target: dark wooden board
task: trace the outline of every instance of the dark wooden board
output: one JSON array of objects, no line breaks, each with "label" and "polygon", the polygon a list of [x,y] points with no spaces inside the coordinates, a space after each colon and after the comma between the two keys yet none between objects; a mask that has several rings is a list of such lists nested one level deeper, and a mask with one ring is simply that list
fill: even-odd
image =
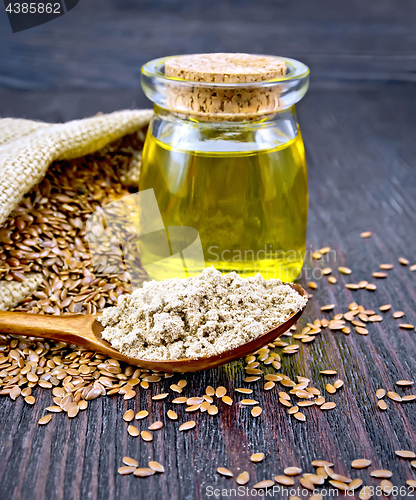
[{"label": "dark wooden board", "polygon": [[203,52],[242,52],[275,54],[299,59],[312,67],[314,86],[331,86],[340,81],[415,81],[416,77],[416,8],[413,0],[379,0],[375,3],[356,0],[333,1],[287,0],[138,0],[80,0],[79,4],[67,14],[41,26],[13,34],[5,12],[0,12],[0,86],[26,90],[55,88],[64,89],[92,88],[97,89],[139,89],[140,68],[147,60],[173,54]]},{"label": "dark wooden board", "polygon": [[[364,457],[374,460],[372,468],[386,468],[394,471],[393,484],[400,486],[415,475],[408,461],[396,458],[395,449],[416,449],[416,418],[415,403],[400,404],[388,401],[389,410],[384,413],[376,409],[375,389],[395,390],[395,380],[414,379],[416,371],[416,331],[399,330],[398,322],[387,312],[384,322],[370,325],[368,337],[324,331],[314,343],[301,346],[299,354],[283,357],[282,371],[290,376],[307,376],[322,390],[329,379],[318,372],[325,368],[336,368],[346,385],[332,399],[337,402],[337,409],[325,413],[314,407],[304,409],[307,423],[295,421],[277,401],[277,391],[262,392],[260,383],[253,384],[255,396],[265,411],[259,419],[252,419],[249,408],[221,406],[219,416],[209,418],[206,414],[195,415],[196,428],[186,433],[178,433],[178,424],[166,420],[165,412],[171,405],[150,400],[152,394],[165,391],[176,377],[140,393],[137,400],[126,401],[116,397],[94,400],[88,409],[72,421],[59,413],[47,427],[37,426],[43,408],[51,403],[51,392],[38,389],[35,407],[0,398],[0,499],[103,499],[128,498],[152,500],[169,498],[182,500],[208,498],[206,487],[231,488],[236,483],[215,473],[218,466],[249,471],[252,477],[250,484],[281,472],[285,466],[298,465],[312,473],[311,460],[322,458],[333,461],[339,473],[351,473],[350,461]],[[355,300],[372,310],[387,302],[406,313],[406,322],[415,324],[416,273],[398,264],[397,258],[403,256],[416,263],[415,215],[416,211],[416,142],[414,138],[416,107],[414,86],[388,86],[363,90],[313,90],[299,106],[298,113],[306,145],[309,166],[310,200],[308,247],[312,250],[328,245],[337,251],[336,263],[331,261],[329,266],[346,265],[354,271],[349,278],[335,272],[339,284],[329,285],[322,279],[300,323],[330,315],[320,312],[319,305],[336,303],[335,313],[345,311],[349,302]],[[244,386],[242,363],[236,362],[221,368],[187,376],[189,383],[184,394],[196,395],[208,385],[224,385],[232,394],[235,387]],[[127,408],[152,410],[154,417],[166,422],[166,426],[155,434],[153,444],[128,436],[122,414]],[[124,455],[135,457],[144,466],[150,458],[163,463],[168,471],[164,474],[144,479],[119,476],[116,471]],[[379,280],[377,292],[346,290],[342,283],[368,279],[381,262],[396,265],[386,280]],[[263,463],[251,464],[250,453],[262,451],[267,455]],[[359,232],[373,230],[373,238],[360,239]],[[351,472],[368,482],[369,471]],[[179,421],[192,419],[179,408]],[[308,259],[306,268],[326,266],[326,262],[311,264]],[[148,426],[148,419],[140,423],[141,430]],[[305,275],[300,282],[305,286],[308,280]],[[416,392],[398,389],[399,394]]]}]

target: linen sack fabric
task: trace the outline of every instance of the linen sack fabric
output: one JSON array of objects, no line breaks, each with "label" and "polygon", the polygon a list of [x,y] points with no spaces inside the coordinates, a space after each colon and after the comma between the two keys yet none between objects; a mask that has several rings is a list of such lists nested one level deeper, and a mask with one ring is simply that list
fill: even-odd
[{"label": "linen sack fabric", "polygon": [[[18,205],[25,194],[42,180],[52,162],[59,160],[69,160],[81,157],[99,150],[115,140],[139,130],[148,124],[152,115],[152,110],[125,110],[107,114],[100,114],[93,117],[60,124],[52,124],[23,119],[4,118],[0,120],[0,228],[10,214]],[[40,273],[29,273],[23,282],[0,280],[0,310],[10,309],[35,291],[44,279]]]}]

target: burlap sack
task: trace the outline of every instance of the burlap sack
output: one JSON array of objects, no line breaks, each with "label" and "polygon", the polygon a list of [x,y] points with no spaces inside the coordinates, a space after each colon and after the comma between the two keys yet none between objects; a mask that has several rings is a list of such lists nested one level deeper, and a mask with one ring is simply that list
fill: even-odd
[{"label": "burlap sack", "polygon": [[[28,191],[42,180],[47,170],[53,161],[77,158],[94,152],[127,134],[131,134],[148,124],[152,114],[152,110],[141,110],[133,111],[128,110],[107,114],[103,114],[87,119],[77,120],[62,124],[50,124],[21,119],[0,119],[0,227]],[[0,281],[0,310],[6,310],[13,307],[36,290],[42,281],[42,276],[38,274],[29,274],[23,283],[12,281]]]}]

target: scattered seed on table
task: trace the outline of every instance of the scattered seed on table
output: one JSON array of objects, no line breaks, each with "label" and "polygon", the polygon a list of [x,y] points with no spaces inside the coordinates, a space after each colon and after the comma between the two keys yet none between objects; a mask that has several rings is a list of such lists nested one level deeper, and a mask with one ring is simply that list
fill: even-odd
[{"label": "scattered seed on table", "polygon": [[355,479],[349,483],[348,484],[348,490],[354,490],[358,488],[363,484],[363,480],[358,478]]},{"label": "scattered seed on table", "polygon": [[302,469],[297,467],[288,467],[284,469],[284,474],[287,476],[292,476],[299,475],[302,471]]},{"label": "scattered seed on table", "polygon": [[240,404],[244,406],[258,405],[259,403],[258,401],[250,399],[244,399],[240,401]]},{"label": "scattered seed on table", "polygon": [[401,265],[406,266],[410,263],[409,262],[406,258],[400,257],[398,260],[398,261]]},{"label": "scattered seed on table", "polygon": [[414,382],[413,381],[405,380],[400,380],[396,382],[396,385],[403,386],[410,386],[414,384]]},{"label": "scattered seed on table", "polygon": [[140,434],[143,440],[147,442],[153,441],[153,436],[150,432],[143,430]]},{"label": "scattered seed on table", "polygon": [[416,488],[416,480],[410,479],[411,480],[407,480],[406,483],[409,486],[413,488]]},{"label": "scattered seed on table", "polygon": [[351,269],[347,268],[348,267],[344,267],[340,266],[342,267],[338,267],[338,271],[342,273],[343,274],[350,275],[352,273]]},{"label": "scattered seed on table", "polygon": [[357,290],[361,287],[357,284],[353,283],[344,284],[346,285],[344,286],[348,289],[355,290]]},{"label": "scattered seed on table", "polygon": [[138,467],[138,463],[135,459],[125,456],[124,458],[123,456],[122,462],[127,466],[134,467]]},{"label": "scattered seed on table", "polygon": [[263,489],[272,487],[275,483],[273,480],[263,480],[253,485],[253,488],[259,489]]},{"label": "scattered seed on table", "polygon": [[239,475],[236,480],[237,484],[242,485],[244,485],[248,483],[250,479],[250,476],[248,472],[246,471],[245,471],[240,474]]},{"label": "scattered seed on table", "polygon": [[61,407],[59,406],[49,406],[44,409],[53,413],[59,413],[63,411]]},{"label": "scattered seed on table", "polygon": [[194,412],[200,409],[201,405],[202,404],[199,404],[197,405],[186,406],[188,407],[185,409],[185,412]]},{"label": "scattered seed on table", "polygon": [[366,232],[362,232],[360,235],[361,238],[368,238],[372,236],[372,232],[368,231],[364,231]]},{"label": "scattered seed on table", "polygon": [[320,371],[321,374],[328,375],[336,375],[337,373],[337,371],[335,370],[324,370]]},{"label": "scattered seed on table", "polygon": [[383,398],[386,395],[386,391],[383,389],[381,388],[376,391],[376,397],[379,399]]},{"label": "scattered seed on table", "polygon": [[335,284],[337,283],[337,279],[333,276],[329,276],[328,278],[328,282],[331,284]]},{"label": "scattered seed on table", "polygon": [[182,388],[178,385],[176,384],[172,384],[170,387],[171,390],[175,392],[180,393],[182,392]]},{"label": "scattered seed on table", "polygon": [[189,398],[186,400],[186,404],[190,406],[199,405],[204,401],[204,398],[202,397],[191,397],[193,398]]},{"label": "scattered seed on table", "polygon": [[399,324],[399,327],[403,329],[414,329],[415,327],[414,325],[410,324]]},{"label": "scattered seed on table", "polygon": [[271,381],[269,381],[264,384],[264,390],[270,390],[274,388],[275,386],[275,382]]},{"label": "scattered seed on table", "polygon": [[118,469],[118,473],[121,475],[128,475],[133,473],[136,469],[136,467],[134,466],[123,466],[119,468]]},{"label": "scattered seed on table", "polygon": [[[283,377],[281,377],[278,375],[274,375],[271,373],[267,373],[269,374],[265,375],[264,379],[273,382],[280,382],[280,379],[281,381]],[[252,389],[248,389],[252,392],[254,392],[250,390]]]},{"label": "scattered seed on table", "polygon": [[380,311],[385,312],[390,310],[391,308],[391,304],[386,304],[379,307],[379,309]]},{"label": "scattered seed on table", "polygon": [[370,291],[374,291],[378,288],[377,287],[375,284],[369,283],[364,287],[368,290]]},{"label": "scattered seed on table", "polygon": [[159,394],[152,396],[152,400],[161,400],[166,398],[169,394],[167,393],[163,393]]},{"label": "scattered seed on table", "polygon": [[214,396],[215,394],[215,390],[212,386],[208,386],[206,389],[205,393],[210,396]]},{"label": "scattered seed on table", "polygon": [[75,404],[69,408],[67,412],[67,416],[70,418],[72,418],[76,417],[79,411],[79,409],[77,405]]},{"label": "scattered seed on table", "polygon": [[395,453],[398,456],[402,458],[409,458],[413,459],[416,458],[416,454],[414,452],[406,450],[396,450]]},{"label": "scattered seed on table", "polygon": [[356,327],[356,332],[360,334],[361,335],[367,335],[369,333],[367,329],[365,328],[360,327]]},{"label": "scattered seed on table", "polygon": [[310,490],[311,491],[315,490],[315,485],[308,479],[304,477],[300,478],[300,484],[305,488]]},{"label": "scattered seed on table", "polygon": [[339,379],[335,381],[333,385],[336,390],[340,389],[344,384],[345,383],[341,380]]},{"label": "scattered seed on table", "polygon": [[383,321],[383,317],[379,315],[374,315],[376,314],[369,316],[369,321],[372,322],[379,322]]},{"label": "scattered seed on table", "polygon": [[136,392],[133,390],[128,390],[124,395],[124,399],[127,400],[134,398],[136,396]]},{"label": "scattered seed on table", "polygon": [[380,482],[380,486],[382,489],[384,494],[389,496],[393,489],[393,484],[388,480],[385,479]]},{"label": "scattered seed on table", "polygon": [[404,316],[406,314],[402,311],[398,311],[393,313],[393,317],[394,319],[398,319]]},{"label": "scattered seed on table", "polygon": [[134,470],[133,475],[139,477],[148,477],[155,474],[155,471],[149,468],[138,468]]},{"label": "scattered seed on table", "polygon": [[282,475],[276,475],[278,476],[274,476],[274,481],[282,485],[288,486],[292,486],[296,483],[295,482],[291,477],[289,477]]},{"label": "scattered seed on table", "polygon": [[390,391],[388,392],[387,393],[387,397],[388,395],[389,399],[393,400],[397,402],[401,402],[402,399],[396,392]]},{"label": "scattered seed on table", "polygon": [[321,396],[317,398],[315,402],[316,403],[314,404],[319,406],[325,403],[325,398]]},{"label": "scattered seed on table", "polygon": [[127,430],[128,430],[129,435],[133,437],[137,437],[139,434],[140,433],[138,429],[134,426],[133,425],[129,425]]},{"label": "scattered seed on table", "polygon": [[345,491],[348,489],[348,485],[345,483],[341,481],[335,480],[329,480],[329,483],[335,487],[341,490],[341,491]]},{"label": "scattered seed on table", "polygon": [[412,461],[411,464],[412,467],[416,469],[416,461]]},{"label": "scattered seed on table", "polygon": [[244,388],[238,388],[236,389],[235,390],[235,391],[240,393],[247,394],[252,394],[253,390],[252,389]]},{"label": "scattered seed on table", "polygon": [[232,399],[228,396],[223,396],[222,399],[222,401],[226,404],[231,406],[233,403]]},{"label": "scattered seed on table", "polygon": [[372,463],[371,460],[363,459],[355,459],[351,464],[352,467],[355,468],[360,469],[369,467],[371,464]]},{"label": "scattered seed on table", "polygon": [[303,413],[299,412],[295,413],[294,413],[293,417],[300,421],[306,421],[306,417]]},{"label": "scattered seed on table", "polygon": [[298,406],[294,406],[290,408],[289,407],[288,414],[291,415],[297,413],[299,410]]},{"label": "scattered seed on table", "polygon": [[156,472],[160,472],[161,473],[165,472],[165,467],[156,461],[149,461],[148,463],[148,467],[152,470]]},{"label": "scattered seed on table", "polygon": [[336,304],[329,304],[321,307],[321,311],[332,311],[334,309],[335,305]]},{"label": "scattered seed on table", "polygon": [[51,415],[49,414],[50,415],[46,415],[41,418],[40,419],[38,422],[39,425],[45,425],[49,423],[51,419]]},{"label": "scattered seed on table", "polygon": [[25,402],[30,405],[33,405],[35,402],[35,398],[32,396],[26,396],[25,398]]},{"label": "scattered seed on table", "polygon": [[317,289],[318,287],[316,283],[314,282],[309,282],[308,284],[309,288],[313,289]]},{"label": "scattered seed on table", "polygon": [[207,411],[209,415],[213,416],[218,414],[218,407],[215,405],[210,405]]},{"label": "scattered seed on table", "polygon": [[373,478],[374,477],[382,479],[386,479],[391,478],[391,477],[393,474],[391,471],[387,470],[379,469],[381,470],[375,470],[370,472],[370,474]]},{"label": "scattered seed on table", "polygon": [[372,275],[374,278],[381,279],[385,278],[389,275],[387,273],[383,272],[373,272]]},{"label": "scattered seed on table", "polygon": [[334,394],[336,392],[336,388],[331,384],[326,384],[326,391],[330,393],[330,394]]},{"label": "scattered seed on table", "polygon": [[243,380],[243,381],[248,383],[253,382],[260,380],[261,377],[259,376],[248,376],[250,377],[245,377]]},{"label": "scattered seed on table", "polygon": [[416,271],[416,264],[414,264],[408,268],[410,269],[408,270],[412,271]]},{"label": "scattered seed on table", "polygon": [[167,415],[169,419],[173,420],[177,420],[178,418],[178,417],[177,413],[172,410],[168,410]]},{"label": "scattered seed on table", "polygon": [[188,398],[186,397],[179,397],[174,399],[173,398],[172,403],[177,404],[182,404],[187,402]]},{"label": "scattered seed on table", "polygon": [[377,404],[378,404],[379,409],[383,410],[383,411],[387,410],[387,406],[386,402],[382,399],[380,399]]},{"label": "scattered seed on table", "polygon": [[138,412],[135,417],[138,421],[139,420],[146,418],[149,414],[149,412],[145,410],[142,410]]},{"label": "scattered seed on table", "polygon": [[180,379],[182,380],[179,380],[177,385],[183,389],[187,384],[187,381],[184,379]]},{"label": "scattered seed on table", "polygon": [[416,395],[410,394],[412,395],[407,395],[402,397],[402,402],[406,402],[413,401],[416,399]]},{"label": "scattered seed on table", "polygon": [[254,453],[250,458],[251,461],[256,463],[259,462],[260,462],[265,459],[263,458],[265,457],[264,453]]},{"label": "scattered seed on table", "polygon": [[307,479],[315,485],[323,485],[325,481],[325,480],[322,476],[315,474],[306,473],[302,475],[304,476],[303,477]]},{"label": "scattered seed on table", "polygon": [[336,403],[334,402],[327,402],[323,404],[319,407],[323,410],[327,410],[334,409],[336,407]]},{"label": "scattered seed on table", "polygon": [[195,427],[196,424],[195,421],[189,421],[184,423],[179,427],[179,431],[184,431],[189,430]]},{"label": "scattered seed on table", "polygon": [[332,270],[330,267],[327,267],[322,270],[322,274],[325,275],[331,274]]},{"label": "scattered seed on table", "polygon": [[256,406],[251,409],[251,414],[253,417],[257,417],[260,416],[263,410],[262,409],[260,406]]},{"label": "scattered seed on table", "polygon": [[220,386],[216,389],[215,394],[218,397],[216,398],[221,398],[225,395],[227,391],[225,387],[221,386]]},{"label": "scattered seed on table", "polygon": [[163,423],[160,421],[155,421],[155,422],[151,424],[148,428],[149,430],[153,430],[152,431],[161,429],[163,427]]},{"label": "scattered seed on table", "polygon": [[379,268],[385,270],[390,270],[394,268],[394,265],[392,264],[381,264],[380,263]]},{"label": "scattered seed on table", "polygon": [[311,465],[315,467],[333,467],[334,464],[330,462],[323,460],[315,460],[311,462]]},{"label": "scattered seed on table", "polygon": [[131,408],[124,413],[123,418],[124,421],[129,422],[133,420],[135,415],[133,410]]},{"label": "scattered seed on table", "polygon": [[233,473],[228,469],[223,467],[219,467],[218,466],[217,471],[220,475],[223,475],[229,477],[233,477]]}]

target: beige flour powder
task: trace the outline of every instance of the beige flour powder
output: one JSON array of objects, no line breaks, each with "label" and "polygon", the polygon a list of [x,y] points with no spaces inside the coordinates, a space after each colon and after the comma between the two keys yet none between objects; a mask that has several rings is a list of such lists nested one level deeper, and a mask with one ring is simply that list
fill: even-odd
[{"label": "beige flour powder", "polygon": [[257,337],[287,319],[294,312],[305,306],[307,299],[298,294],[293,288],[275,279],[267,281],[258,273],[255,277],[243,278],[234,272],[224,275],[211,267],[205,269],[198,277],[181,279],[175,278],[161,282],[155,281],[145,282],[143,288],[136,290],[130,295],[123,295],[119,297],[117,306],[105,309],[99,320],[105,328],[101,335],[116,349],[129,356],[141,359],[158,360],[208,357],[241,345]]}]

